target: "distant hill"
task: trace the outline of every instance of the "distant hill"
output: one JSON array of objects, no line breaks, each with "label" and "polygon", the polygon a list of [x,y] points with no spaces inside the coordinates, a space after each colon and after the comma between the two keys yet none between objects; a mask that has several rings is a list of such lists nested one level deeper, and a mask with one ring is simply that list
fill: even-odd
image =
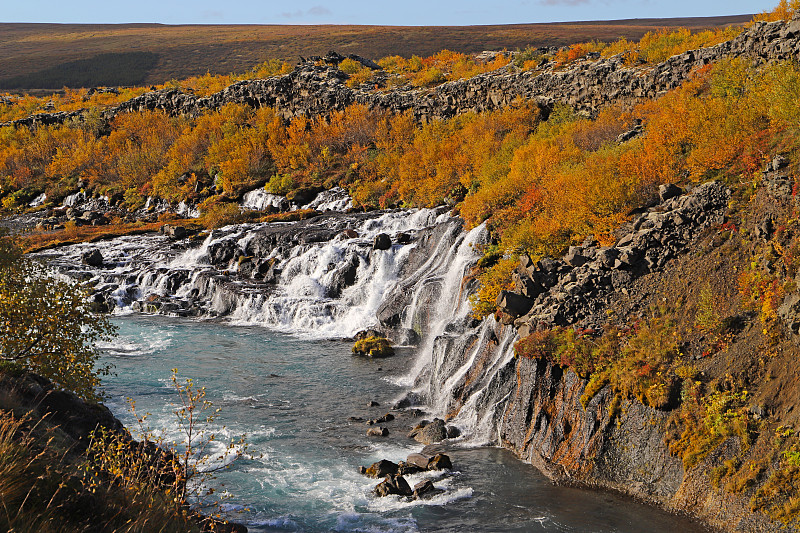
[{"label": "distant hill", "polygon": [[647,32],[665,28],[683,27],[702,29],[745,23],[752,15],[699,18],[637,19],[610,21],[480,26],[452,26],[428,27],[324,25],[308,26],[273,25],[53,24],[0,23],[0,90],[29,90],[110,85],[158,84],[195,75],[245,72],[256,64],[269,59],[280,59],[295,63],[300,56],[321,55],[332,49],[345,54],[353,53],[375,59],[390,55],[427,56],[444,49],[467,53],[503,49],[513,50],[530,46],[559,46],[590,40],[638,39]]}]

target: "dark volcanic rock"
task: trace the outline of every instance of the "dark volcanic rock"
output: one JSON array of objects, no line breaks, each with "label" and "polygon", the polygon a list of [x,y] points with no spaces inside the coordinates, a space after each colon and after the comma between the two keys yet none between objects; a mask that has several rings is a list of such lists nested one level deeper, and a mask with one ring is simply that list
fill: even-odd
[{"label": "dark volcanic rock", "polygon": [[373,250],[388,250],[391,246],[391,239],[388,234],[383,233],[379,233],[374,237],[373,244]]},{"label": "dark volcanic rock", "polygon": [[442,490],[435,487],[432,480],[428,479],[420,482],[415,485],[413,491],[413,499],[429,499],[435,496],[446,491]]},{"label": "dark volcanic rock", "polygon": [[160,232],[165,235],[172,239],[177,240],[187,237],[189,233],[184,226],[177,226],[166,224],[160,228]]},{"label": "dark volcanic rock", "polygon": [[[488,111],[506,107],[521,98],[537,102],[544,114],[549,113],[555,103],[564,103],[585,114],[594,114],[604,106],[655,97],[678,86],[693,72],[707,65],[728,57],[746,57],[755,61],[796,59],[800,53],[799,22],[757,22],[730,41],[711,47],[682,53],[654,66],[628,65],[622,54],[606,58],[590,56],[561,70],[545,65],[534,71],[519,71],[509,68],[443,84],[433,89],[399,88],[384,92],[363,88],[351,88],[346,85],[348,76],[339,70],[337,60],[320,64],[312,60],[303,62],[287,75],[269,78],[239,81],[208,97],[200,97],[174,89],[151,91],[103,112],[103,120],[109,121],[118,114],[132,111],[161,110],[171,115],[198,115],[207,110],[214,110],[232,102],[257,107],[273,107],[286,118],[325,115],[356,103],[365,105],[372,109],[397,113],[410,111],[418,121],[449,118],[462,113]],[[42,113],[1,125],[35,127],[39,125],[60,124],[73,119],[83,120],[86,110],[72,112]],[[635,127],[620,138],[621,143],[638,135],[640,131]],[[361,58],[360,62],[374,69],[374,64]]]},{"label": "dark volcanic rock", "polygon": [[496,302],[496,304],[499,310],[515,318],[526,314],[534,304],[534,300],[525,296],[512,292],[503,290],[498,295]]},{"label": "dark volcanic rock", "polygon": [[412,431],[408,436],[424,444],[434,444],[446,439],[447,439],[447,430],[444,421],[436,417],[432,422]]},{"label": "dark volcanic rock", "polygon": [[90,432],[100,427],[112,432],[125,432],[123,426],[103,404],[86,402],[70,391],[58,389],[47,379],[29,372],[23,372],[18,376],[0,372],[0,407],[29,413],[33,420],[46,420],[48,424],[53,424],[75,441],[70,453],[80,453],[88,446]]},{"label": "dark volcanic rock", "polygon": [[389,435],[389,430],[384,427],[372,427],[367,430],[366,434],[369,436],[380,437],[384,437]]},{"label": "dark volcanic rock", "polygon": [[402,476],[396,475],[387,475],[383,481],[373,489],[373,492],[376,496],[383,497],[390,495],[411,496],[413,492],[407,482]]},{"label": "dark volcanic rock", "polygon": [[83,263],[90,266],[99,267],[103,266],[104,260],[102,253],[97,249],[93,249],[93,250],[82,253],[81,259]]},{"label": "dark volcanic rock", "polygon": [[440,470],[444,469],[451,470],[452,468],[452,464],[450,459],[448,455],[442,454],[438,454],[433,457],[429,460],[427,467],[428,470]]},{"label": "dark volcanic rock", "polygon": [[382,478],[388,475],[394,475],[398,473],[398,464],[392,462],[387,460],[381,460],[364,469],[363,474],[369,477],[376,478]]},{"label": "dark volcanic rock", "polygon": [[529,258],[523,257],[515,272],[515,286],[528,294],[538,293],[534,301],[523,294],[501,292],[497,302],[500,310],[515,318],[514,322],[522,338],[534,330],[556,326],[578,325],[585,328],[599,330],[607,322],[606,305],[614,293],[626,290],[633,280],[647,273],[663,269],[667,262],[680,255],[703,229],[722,222],[729,195],[727,188],[719,182],[707,182],[682,195],[678,187],[668,186],[661,189],[662,202],[639,215],[630,226],[629,232],[621,236],[614,247],[571,247],[563,262],[544,258],[533,266]]}]

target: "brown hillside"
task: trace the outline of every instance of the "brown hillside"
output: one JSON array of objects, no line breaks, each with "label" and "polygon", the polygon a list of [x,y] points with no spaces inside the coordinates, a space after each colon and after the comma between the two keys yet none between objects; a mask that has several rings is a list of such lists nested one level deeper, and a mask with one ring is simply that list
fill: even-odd
[{"label": "brown hillside", "polygon": [[612,21],[482,26],[417,27],[325,25],[307,26],[273,25],[172,25],[150,24],[99,25],[79,24],[0,24],[0,89],[59,89],[65,85],[76,86],[151,84],[207,73],[244,72],[266,59],[281,59],[294,63],[301,56],[320,55],[332,49],[346,54],[353,53],[376,59],[390,55],[430,55],[444,49],[468,53],[491,49],[515,49],[530,46],[558,46],[590,40],[638,39],[649,31],[682,26],[694,29],[711,28],[747,22],[751,15],[718,17],[661,19],[635,19]]}]

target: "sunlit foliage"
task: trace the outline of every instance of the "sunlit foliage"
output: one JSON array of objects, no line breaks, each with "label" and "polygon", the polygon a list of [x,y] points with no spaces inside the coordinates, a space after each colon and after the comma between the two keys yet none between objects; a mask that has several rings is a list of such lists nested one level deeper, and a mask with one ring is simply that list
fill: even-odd
[{"label": "sunlit foliage", "polygon": [[48,275],[40,265],[24,257],[9,237],[1,237],[0,242],[0,360],[20,364],[87,399],[97,399],[100,395],[98,388],[101,374],[107,373],[107,368],[97,365],[99,354],[95,342],[108,339],[114,329],[107,319],[91,312],[86,301],[86,293],[73,282],[58,280]]}]

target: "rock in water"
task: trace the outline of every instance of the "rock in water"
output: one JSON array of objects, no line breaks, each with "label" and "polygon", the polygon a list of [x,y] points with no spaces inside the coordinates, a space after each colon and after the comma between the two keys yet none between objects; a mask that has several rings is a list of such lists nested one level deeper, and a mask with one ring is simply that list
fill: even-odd
[{"label": "rock in water", "polygon": [[103,255],[101,253],[98,249],[94,249],[83,253],[81,257],[82,262],[87,265],[96,267],[100,267],[103,265],[104,261]]},{"label": "rock in water", "polygon": [[406,464],[415,466],[423,470],[427,470],[429,461],[430,461],[431,457],[420,453],[413,453],[408,456],[406,460]]},{"label": "rock in water", "polygon": [[452,464],[450,459],[448,455],[442,454],[438,454],[431,458],[427,465],[427,470],[441,470],[443,469],[452,470]]},{"label": "rock in water", "polygon": [[182,239],[189,235],[185,227],[181,226],[177,226],[166,224],[161,227],[160,232],[165,235],[171,239],[176,240]]},{"label": "rock in water", "polygon": [[402,475],[413,475],[418,473],[424,471],[424,469],[417,466],[418,465],[408,463],[401,460],[398,464],[397,474]]},{"label": "rock in water", "polygon": [[370,355],[368,356],[375,358],[388,357],[394,355],[394,351],[387,339],[382,337],[369,336],[356,341],[352,349],[353,354]]},{"label": "rock in water", "polygon": [[371,436],[384,437],[389,435],[389,429],[382,427],[374,427],[367,430],[367,436]]},{"label": "rock in water", "polygon": [[396,475],[398,472],[399,465],[390,461],[384,459],[373,464],[362,472],[366,476],[374,478],[382,478],[388,475]]},{"label": "rock in water", "polygon": [[432,481],[429,479],[418,483],[414,486],[413,495],[413,499],[429,499],[439,494],[445,492],[442,490],[435,487]]},{"label": "rock in water", "polygon": [[380,233],[375,236],[373,243],[373,250],[388,250],[391,246],[391,238],[386,233]]},{"label": "rock in water", "polygon": [[447,438],[447,432],[445,424],[443,420],[436,418],[432,422],[419,429],[413,436],[414,439],[424,444],[432,444],[437,443]]},{"label": "rock in water", "polygon": [[366,423],[370,425],[383,423],[393,421],[395,418],[393,414],[389,413],[386,414],[376,419],[370,420]]},{"label": "rock in water", "polygon": [[413,492],[405,479],[399,475],[387,475],[384,480],[373,489],[373,492],[376,496],[383,497],[390,495],[411,496]]}]

